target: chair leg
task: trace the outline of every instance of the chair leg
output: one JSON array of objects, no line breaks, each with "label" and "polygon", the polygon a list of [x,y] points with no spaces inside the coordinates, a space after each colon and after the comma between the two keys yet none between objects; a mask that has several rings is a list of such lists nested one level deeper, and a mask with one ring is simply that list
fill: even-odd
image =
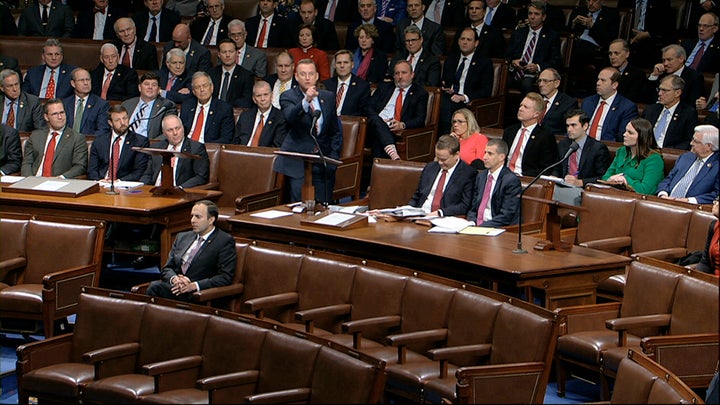
[{"label": "chair leg", "polygon": [[555,365],[556,371],[557,393],[558,397],[565,397],[566,389],[567,374],[567,370],[562,363],[562,360],[556,358]]},{"label": "chair leg", "polygon": [[600,391],[600,401],[609,401],[610,399],[610,394],[609,379],[601,372],[599,373]]}]

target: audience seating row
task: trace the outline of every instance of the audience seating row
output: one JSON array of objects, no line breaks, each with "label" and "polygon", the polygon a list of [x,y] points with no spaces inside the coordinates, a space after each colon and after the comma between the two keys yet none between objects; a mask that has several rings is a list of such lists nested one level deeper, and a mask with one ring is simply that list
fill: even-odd
[{"label": "audience seating row", "polygon": [[562,396],[565,391],[565,382],[570,372],[600,382],[602,398],[607,400],[609,392],[608,379],[615,378],[621,360],[626,356],[628,348],[643,352],[679,376],[685,383],[694,388],[707,388],[716,366],[720,348],[718,281],[717,277],[650,258],[638,257],[629,266],[624,296],[621,302],[562,308],[556,310],[560,318],[560,336],[557,343],[556,362],[558,391]]},{"label": "audience seating row", "polygon": [[[238,261],[233,282],[228,286],[204,290],[193,294],[194,301],[226,307],[232,311],[254,314],[257,318],[279,322],[289,328],[323,337],[385,361],[388,365],[388,392],[418,401],[427,400],[438,402],[442,399],[457,402],[455,371],[464,376],[477,375],[476,394],[489,402],[520,402],[535,403],[543,400],[557,332],[554,314],[540,307],[485,289],[399,267],[342,255],[275,243],[236,239]],[[147,285],[135,286],[133,291],[142,292]]]},{"label": "audience seating row", "polygon": [[377,403],[381,397],[385,379],[384,362],[325,340],[232,313],[160,299],[108,290],[87,288],[81,293],[75,332],[18,347],[17,369],[20,404],[27,405],[30,397],[43,401],[74,403],[236,403],[240,402],[261,403]]}]

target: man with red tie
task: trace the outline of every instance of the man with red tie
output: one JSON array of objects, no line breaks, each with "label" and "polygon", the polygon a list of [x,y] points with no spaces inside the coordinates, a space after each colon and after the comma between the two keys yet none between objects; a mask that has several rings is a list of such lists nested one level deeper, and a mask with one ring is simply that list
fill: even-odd
[{"label": "man with red tie", "polygon": [[138,86],[139,82],[137,72],[128,66],[119,64],[120,57],[116,46],[112,43],[104,43],[100,49],[100,62],[97,67],[90,72],[92,83],[92,92],[104,100],[111,101],[122,101],[139,96],[139,91]]},{"label": "man with red tie", "polygon": [[557,145],[553,134],[538,124],[539,115],[544,111],[544,101],[541,95],[530,91],[524,98],[518,107],[517,119],[521,122],[505,129],[503,135],[503,139],[509,147],[509,157],[508,168],[517,175],[530,176],[538,176],[542,170],[556,162],[558,158]]},{"label": "man with red tie", "polygon": [[216,97],[212,97],[214,86],[209,74],[201,71],[193,73],[191,86],[194,97],[187,101],[179,113],[186,132],[193,140],[203,143],[222,143],[227,144],[231,143],[234,135],[234,119],[232,106]]},{"label": "man with red tie", "polygon": [[620,94],[617,90],[621,76],[619,71],[612,67],[606,67],[599,72],[596,84],[596,94],[583,99],[581,108],[591,117],[588,135],[598,140],[604,140],[622,142],[626,125],[633,119],[639,116],[636,104]]},{"label": "man with red tie", "polygon": [[258,4],[259,12],[258,14],[246,20],[245,27],[247,31],[247,42],[256,47],[261,49],[270,48],[288,48],[292,47],[294,42],[290,30],[290,24],[287,19],[277,14],[275,11],[277,7],[277,0],[260,0]]},{"label": "man with red tie", "polygon": [[25,76],[22,87],[23,91],[37,96],[42,99],[63,98],[73,94],[73,89],[70,84],[71,74],[75,67],[74,66],[63,63],[63,47],[57,39],[51,38],[46,40],[43,46],[41,56],[44,63],[40,65],[29,68]]},{"label": "man with red tie", "polygon": [[100,134],[92,143],[88,168],[88,176],[90,180],[110,179],[128,181],[139,181],[146,169],[149,155],[131,149],[135,147],[149,147],[148,139],[129,130],[129,115],[126,109],[121,105],[117,105],[110,108],[108,121],[112,129],[110,134]]},{"label": "man with red tie", "polygon": [[73,178],[86,174],[88,158],[88,152],[85,137],[77,133],[71,128],[66,126],[67,121],[62,100],[55,98],[47,101],[44,106],[44,116],[49,128],[38,129],[32,132],[25,145],[24,153],[21,171],[21,176],[37,176],[50,177]]},{"label": "man with red tie", "polygon": [[253,88],[253,100],[256,106],[242,113],[238,119],[233,143],[250,146],[281,147],[286,134],[285,123],[283,115],[281,111],[272,105],[272,90],[267,82],[261,80],[256,82]]}]

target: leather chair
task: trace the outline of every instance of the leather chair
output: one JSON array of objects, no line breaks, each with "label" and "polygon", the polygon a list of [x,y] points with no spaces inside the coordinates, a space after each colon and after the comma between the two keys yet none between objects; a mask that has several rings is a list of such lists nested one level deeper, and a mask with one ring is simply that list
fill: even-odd
[{"label": "leather chair", "polygon": [[502,128],[506,102],[506,95],[508,71],[508,61],[504,59],[492,58],[494,77],[493,85],[490,97],[472,100],[469,105],[470,110],[474,113],[476,119],[480,127],[491,127]]},{"label": "leather chair", "polygon": [[333,193],[333,199],[338,200],[344,197],[350,197],[354,200],[360,199],[360,186],[362,177],[363,161],[363,151],[365,143],[367,122],[367,118],[363,117],[349,116],[339,116],[342,123],[343,137],[343,146],[340,160],[344,163],[336,168],[336,174],[335,187]]},{"label": "leather chair", "polygon": [[441,90],[439,87],[434,87],[426,86],[425,88],[429,94],[427,108],[425,126],[417,128],[403,130],[395,133],[397,151],[401,159],[407,161],[428,162],[433,160],[435,156],[435,144],[438,138],[438,127],[440,110]]},{"label": "leather chair", "polygon": [[367,196],[367,204],[369,209],[379,209],[406,205],[417,188],[425,164],[416,162],[397,161],[375,158],[373,161],[370,183]]},{"label": "leather chair", "polygon": [[635,200],[631,198],[618,198],[611,196],[585,192],[583,196],[582,206],[585,210],[580,212],[575,244],[582,246],[618,254],[626,253],[631,243],[631,228],[635,205]]}]

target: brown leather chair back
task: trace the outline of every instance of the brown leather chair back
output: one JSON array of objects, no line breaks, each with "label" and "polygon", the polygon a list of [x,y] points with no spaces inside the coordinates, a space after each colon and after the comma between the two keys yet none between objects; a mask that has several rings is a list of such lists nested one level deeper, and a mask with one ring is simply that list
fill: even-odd
[{"label": "brown leather chair back", "polygon": [[440,105],[441,95],[440,88],[436,87],[426,86],[425,88],[428,92],[429,97],[428,98],[426,117],[425,126],[428,127],[437,125],[439,121]]},{"label": "brown leather chair back", "polygon": [[[458,346],[471,344],[492,343],[493,332],[497,315],[502,303],[488,297],[463,290],[457,290],[454,295],[448,315],[448,327],[447,346]],[[458,358],[453,358],[449,360],[453,365],[461,366],[479,364],[479,359],[473,356],[458,356]]]},{"label": "brown leather chair back", "polygon": [[688,229],[686,245],[689,252],[704,250],[706,245],[708,232],[710,224],[717,218],[709,212],[694,210],[691,217]]},{"label": "brown leather chair back", "polygon": [[209,179],[208,183],[217,183],[218,181],[219,152],[222,146],[221,144],[215,143],[206,143],[205,145],[209,160]]},{"label": "brown leather chair back", "polygon": [[[319,351],[314,367],[311,388],[311,402],[328,404],[337,403],[371,403],[373,394],[368,388],[373,386],[376,376],[375,367],[367,362],[352,358],[335,350],[324,347]],[[347,384],[347,382],[352,380],[353,384]]]},{"label": "brown leather chair back", "polygon": [[[549,210],[549,205],[539,202],[526,199],[522,199],[522,223],[542,223],[546,220],[546,216]],[[550,181],[539,180],[524,192],[524,196],[528,196],[545,199],[551,201],[554,190],[554,183]],[[520,178],[523,189],[532,181],[533,177],[521,176]]]},{"label": "brown leather chair back", "polygon": [[264,51],[267,57],[267,76],[277,73],[275,60],[277,56],[280,52],[285,51],[285,49],[279,48],[266,48]]},{"label": "brown leather chair back", "polygon": [[[244,278],[245,285],[243,299],[246,300],[288,292],[293,292],[297,291],[298,278],[303,258],[303,254],[279,251],[257,246],[249,246],[245,259]],[[290,315],[286,307],[277,309],[268,309],[265,313],[268,317],[285,322],[290,321]],[[247,312],[242,307],[241,312]]]},{"label": "brown leather chair back", "polygon": [[333,195],[334,200],[349,196],[357,200],[360,195],[360,183],[362,175],[363,157],[367,126],[367,118],[363,117],[349,116],[340,116],[343,133],[343,146],[340,158],[344,163],[336,168],[336,177]]},{"label": "brown leather chair back", "polygon": [[203,343],[202,355],[203,359],[199,374],[200,378],[227,374],[241,371],[258,369],[260,364],[260,355],[267,332],[267,330],[248,324],[239,323],[235,320],[213,316],[209,319]]},{"label": "brown leather chair back", "polygon": [[310,386],[316,358],[321,346],[315,343],[280,333],[269,333],[266,337],[261,356],[259,374],[256,393],[262,393]]},{"label": "brown leather chair back", "polygon": [[636,200],[635,207],[630,234],[635,236],[632,240],[632,252],[637,253],[660,249],[677,247],[684,248],[686,244],[687,232],[692,214],[692,210],[648,201]]},{"label": "brown leather chair back", "polygon": [[[403,294],[408,277],[368,267],[359,267],[355,273],[351,295],[351,320],[363,319],[391,315],[400,315]],[[377,340],[386,335],[386,330],[382,329],[364,331],[363,336]]]},{"label": "brown leather chair back", "polygon": [[[407,282],[403,296],[401,314],[402,318],[401,333],[442,328],[447,327],[447,317],[451,302],[456,289],[451,287],[416,278],[410,278]],[[435,346],[425,343],[420,344],[409,344],[407,348],[421,354]]]},{"label": "brown leather chair back", "polygon": [[[674,335],[701,333],[717,333],[720,328],[719,322],[720,316],[719,312],[720,308],[717,277],[711,281],[698,279],[688,274],[681,276],[676,288],[672,309],[672,315],[669,334]],[[697,273],[693,270],[690,274]]]},{"label": "brown leather chair back", "polygon": [[[627,272],[627,279],[624,291],[624,295],[620,313],[621,318],[633,316],[660,314],[670,314],[672,307],[676,285],[681,275],[638,261],[632,261]],[[658,327],[649,327],[638,329],[628,330],[631,334],[642,337],[659,335],[662,329]]]},{"label": "brown leather chair back", "polygon": [[[349,303],[356,266],[348,263],[307,255],[303,260],[298,281],[298,291],[299,299],[297,310],[302,310]],[[315,326],[336,333],[340,333],[340,319],[330,319],[317,320]]]},{"label": "brown leather chair back", "polygon": [[238,196],[270,191],[278,186],[279,174],[272,169],[276,158],[273,148],[250,147],[238,145],[222,145],[219,154],[220,165],[217,176],[220,186],[219,188],[223,193],[218,202],[220,208],[231,209],[234,216],[235,200]]},{"label": "brown leather chair back", "polygon": [[394,207],[407,204],[415,191],[419,182],[421,174],[425,164],[416,162],[398,161],[376,158],[373,162],[373,166],[371,174],[370,188],[368,192],[369,200],[369,209],[374,209]]},{"label": "brown leather chair back", "polygon": [[138,372],[142,365],[193,355],[197,355],[201,353],[205,331],[209,316],[207,315],[180,309],[148,304],[145,309],[143,316],[139,342],[140,350],[137,356],[136,365]]},{"label": "brown leather chair back", "polygon": [[[5,260],[22,257],[25,257],[26,247],[26,237],[28,220],[24,219],[0,218],[0,235],[2,235],[2,249],[0,249],[0,262]],[[2,277],[0,277],[0,282],[4,281]]]},{"label": "brown leather chair back", "polygon": [[[514,306],[508,303],[503,303],[498,313],[493,332],[492,345],[493,343],[490,359],[490,364],[503,364],[523,362],[546,362],[550,350],[555,348],[550,340],[553,335],[554,323],[549,319]],[[522,325],[522,331],[518,331],[517,325]]]},{"label": "brown leather chair back", "polygon": [[631,359],[626,358],[621,361],[617,374],[615,387],[611,399],[611,403],[634,403],[638,404],[647,403],[647,399],[654,383],[657,377],[653,373]]},{"label": "brown leather chair back", "polygon": [[588,241],[597,240],[621,236],[629,236],[635,207],[635,200],[630,198],[623,198],[595,193],[589,192],[584,192],[582,200],[582,207],[587,210],[578,212],[578,224],[576,242],[580,243]]},{"label": "brown leather chair back", "polygon": [[259,0],[225,0],[225,12],[226,14],[242,20],[244,21],[251,17],[257,15],[258,9]]}]

